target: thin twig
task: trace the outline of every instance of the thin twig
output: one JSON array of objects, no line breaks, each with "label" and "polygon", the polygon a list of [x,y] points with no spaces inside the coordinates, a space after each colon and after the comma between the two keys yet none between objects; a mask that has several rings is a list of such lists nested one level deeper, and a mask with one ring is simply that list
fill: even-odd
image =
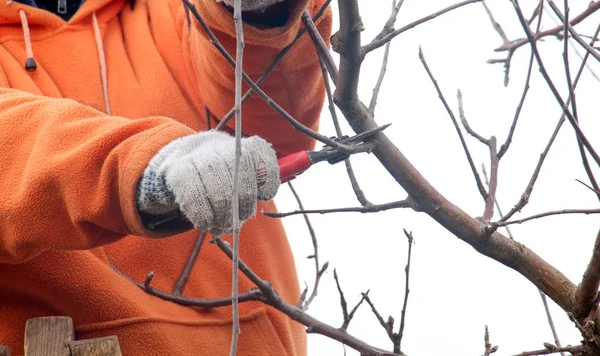
[{"label": "thin twig", "polygon": [[596,302],[598,295],[598,291],[600,287],[600,231],[599,231],[596,238],[592,256],[583,276],[582,280],[578,286],[576,291],[575,298],[580,307],[579,315],[577,316],[587,313],[592,306]]},{"label": "thin twig", "polygon": [[188,279],[190,273],[193,267],[198,256],[204,240],[206,236],[206,232],[199,232],[197,240],[184,269],[178,280],[174,286],[173,291],[173,295],[181,295],[181,291],[182,291]]},{"label": "thin twig", "polygon": [[241,333],[239,315],[239,237],[241,226],[239,211],[240,177],[241,146],[242,128],[242,104],[241,99],[242,95],[243,71],[244,37],[242,17],[242,0],[234,0],[234,10],[233,17],[235,25],[236,35],[235,88],[235,153],[233,179],[232,206],[233,245],[232,268],[232,339],[231,343],[230,356],[236,356],[239,334]]},{"label": "thin twig", "polygon": [[[339,151],[350,154],[372,151],[372,146],[368,144],[358,145],[347,145],[339,142],[310,129],[292,116],[266,94],[246,73],[242,71],[242,78],[264,101],[297,130],[307,135],[312,138],[339,150]],[[231,56],[226,50],[208,26],[195,7],[189,0],[182,0],[190,10],[192,14],[199,23],[211,40],[211,42],[228,62],[231,66],[235,68],[235,62]]]},{"label": "thin twig", "polygon": [[565,12],[564,16],[560,11],[557,6],[552,0],[548,0],[548,3],[563,24],[564,41],[567,43],[568,35],[570,33],[573,39],[578,43],[591,55],[597,60],[600,61],[600,54],[589,44],[582,38],[568,21],[568,0],[565,4]]},{"label": "thin twig", "polygon": [[459,112],[459,116],[463,125],[463,126],[467,132],[469,134],[478,140],[485,145],[489,145],[489,140],[480,135],[472,129],[465,116],[464,111],[461,89],[457,90],[457,96]]},{"label": "thin twig", "polygon": [[390,339],[390,340],[394,340],[393,326],[393,318],[390,317],[386,322],[376,308],[374,304],[366,293],[363,293],[363,297],[364,299],[371,308],[372,311],[375,316],[388,335]]},{"label": "thin twig", "polygon": [[[547,318],[556,346],[561,347],[561,345],[552,316],[550,310],[548,306],[546,295],[540,290],[542,289],[537,288],[542,300],[542,301]],[[498,200],[495,195],[493,196],[499,215],[503,216],[502,210]],[[506,226],[505,228],[510,239],[515,240],[510,227]],[[489,183],[485,169],[483,169],[483,174],[489,186]],[[561,356],[564,356],[564,353],[561,352]]]},{"label": "thin twig", "polygon": [[[328,102],[328,107],[331,114],[336,133],[339,139],[343,136],[337,115],[328,76],[323,60],[319,57],[322,74],[324,81],[326,90],[326,94]],[[351,183],[353,189],[358,201],[360,202],[362,206],[369,206],[371,203],[366,199],[365,195],[360,186],[357,180],[351,163],[350,158],[349,158],[344,161],[345,163],[347,173]]]},{"label": "thin twig", "polygon": [[[205,105],[205,114],[206,126],[206,130],[210,130],[212,125],[211,124],[211,113],[207,105]],[[188,9],[187,11],[189,11]]]},{"label": "thin twig", "polygon": [[[386,43],[379,76],[373,91],[369,106],[369,111],[373,116],[377,102],[377,99],[385,76],[391,43],[391,42]],[[403,2],[403,0],[401,0],[396,8],[396,0],[393,0],[392,5],[392,14],[386,23],[383,29],[381,35],[386,31],[392,31],[399,9]]]},{"label": "thin twig", "polygon": [[[363,341],[349,334],[345,330],[328,325],[309,315],[296,306],[289,303],[282,299],[273,288],[272,284],[263,280],[255,273],[240,259],[240,270],[258,287],[261,294],[261,302],[271,306],[288,316],[292,319],[306,326],[308,333],[317,333],[338,341],[358,351],[362,356],[400,356],[397,354],[379,349],[369,345]],[[218,247],[230,258],[232,257],[232,251],[230,245],[218,237],[215,241]]]},{"label": "thin twig", "polygon": [[[501,145],[499,152],[497,154],[498,159],[501,159],[508,150],[512,141],[513,136],[516,128],[517,123],[530,87],[530,81],[533,67],[534,55],[533,51],[530,55],[527,73],[523,91],[518,105],[517,106],[513,120],[507,137],[505,143]],[[539,31],[541,27],[542,17],[542,11],[538,8],[539,14],[537,27],[536,32],[540,32]],[[511,55],[506,59],[510,61],[513,51]]]},{"label": "thin twig", "polygon": [[560,210],[551,211],[533,215],[522,219],[508,221],[495,223],[493,224],[499,226],[504,226],[516,224],[520,224],[528,221],[545,217],[558,215],[577,214],[583,214],[587,215],[600,213],[600,209],[564,209]]},{"label": "thin twig", "polygon": [[347,329],[347,327],[350,322],[348,314],[347,303],[342,289],[338,279],[337,270],[334,268],[333,274],[336,285],[340,298],[340,305],[342,310],[343,318],[343,322],[342,329]]},{"label": "thin twig", "polygon": [[[348,314],[348,321],[349,319],[348,325],[346,325],[345,324],[346,330],[349,325],[349,323],[353,318],[355,314],[359,308],[363,303],[365,299],[364,296],[363,296],[352,309]],[[367,294],[371,291],[369,290],[368,290],[363,294],[360,295],[369,295]]]},{"label": "thin twig", "polygon": [[394,27],[399,11],[402,6],[404,2],[404,0],[400,0],[396,5],[396,0],[393,0],[392,7],[392,12],[390,16],[384,25],[383,29],[381,31],[375,38],[378,39],[382,38],[390,33],[394,31]]},{"label": "thin twig", "polygon": [[495,136],[491,136],[490,139],[486,139],[474,131],[469,124],[464,113],[462,98],[462,94],[460,90],[457,91],[457,96],[459,108],[459,114],[461,121],[467,132],[477,139],[483,144],[487,146],[490,154],[491,177],[488,186],[488,192],[486,196],[484,196],[485,206],[482,218],[486,221],[490,221],[493,216],[494,212],[494,202],[492,196],[494,195],[497,188],[498,182],[499,159],[497,153],[497,142]]},{"label": "thin twig", "polygon": [[593,326],[591,328],[587,325],[582,325],[576,318],[573,313],[569,312],[567,314],[569,318],[575,325],[582,335],[584,339],[584,343],[594,343]]},{"label": "thin twig", "polygon": [[[508,51],[508,56],[504,59],[494,59],[488,60],[488,63],[493,64],[500,63],[504,64],[505,77],[504,78],[504,84],[506,87],[509,83],[510,77],[510,68],[513,55],[515,50],[513,49]],[[492,13],[488,7],[485,1],[481,1],[482,4],[489,18],[492,25],[496,31],[502,39],[504,45],[510,44],[510,42],[504,31],[502,27],[495,19]]]},{"label": "thin twig", "polygon": [[485,332],[484,337],[485,349],[484,356],[489,356],[493,353],[494,353],[498,350],[498,346],[494,346],[490,343],[490,339],[489,330],[487,325],[485,325]]},{"label": "thin twig", "polygon": [[[584,20],[595,12],[600,8],[600,2],[590,2],[588,8],[581,13],[570,21],[570,25],[574,26]],[[507,43],[496,49],[497,52],[514,50],[526,44],[530,41],[528,38],[521,38],[523,39],[514,40]],[[551,29],[540,32],[537,33],[535,37],[538,40],[544,37],[557,35],[563,31],[564,27],[562,24]]]},{"label": "thin twig", "polygon": [[593,192],[597,194],[600,194],[600,190],[597,190],[592,187],[584,182],[578,179],[575,179],[576,181],[584,186]]},{"label": "thin twig", "polygon": [[412,247],[414,243],[414,239],[412,233],[404,229],[404,233],[408,240],[408,250],[407,263],[405,269],[405,291],[403,304],[399,328],[399,332],[393,341],[394,345],[394,352],[399,353],[401,352],[401,344],[404,332],[405,326],[405,320],[407,308],[408,299],[410,291],[409,285],[412,251]]},{"label": "thin twig", "polygon": [[493,196],[495,196],[498,184],[499,159],[497,155],[497,142],[495,136],[491,136],[488,144],[490,156],[490,180],[488,192],[488,195],[485,200],[485,207],[483,215],[483,219],[486,221],[490,221],[494,214],[494,209]]},{"label": "thin twig", "polygon": [[[321,267],[319,260],[318,245],[318,241],[313,227],[309,218],[306,214],[303,214],[304,219],[310,235],[313,247],[313,254],[309,257],[313,259],[315,264],[315,280],[313,288],[310,296],[305,302],[300,304],[303,311],[307,310],[314,299],[317,295],[320,282],[322,276],[325,272],[328,266],[327,262]],[[299,196],[293,186],[291,182],[288,182],[288,185],[297,202],[298,206],[300,210],[304,210],[302,202]]]},{"label": "thin twig", "polygon": [[[517,212],[521,210],[528,202],[546,157],[565,120],[566,115],[564,111],[563,111],[559,120],[543,152],[542,153],[530,180],[526,188],[519,201],[510,211],[499,220],[499,222],[507,221],[509,219]],[[574,81],[573,84],[574,89],[576,88],[586,65],[589,55],[587,52],[584,57]],[[600,33],[600,25],[599,25],[594,35],[593,42]],[[567,105],[570,103],[571,97],[569,97],[567,101]]]},{"label": "thin twig", "polygon": [[518,202],[514,206],[507,214],[502,216],[500,220],[492,225],[499,226],[511,218],[514,214],[518,212],[528,203],[535,184],[539,176],[541,169],[546,157],[556,138],[564,121],[562,118],[558,123],[553,132],[550,139],[547,144],[539,159],[535,169],[525,190],[522,194]]},{"label": "thin twig", "polygon": [[317,214],[340,213],[350,212],[367,213],[373,213],[392,209],[403,208],[414,208],[413,202],[408,199],[403,200],[390,203],[377,205],[372,205],[365,207],[340,208],[334,209],[308,210],[296,210],[296,211],[280,213],[281,212],[263,212],[266,216],[274,218],[281,218],[294,215],[303,214]]},{"label": "thin twig", "polygon": [[[196,306],[205,309],[209,309],[231,305],[232,301],[231,297],[218,298],[212,299],[194,298],[171,294],[160,291],[154,288],[149,283],[146,287],[145,283],[141,283],[128,276],[118,268],[109,259],[109,264],[113,270],[124,278],[132,283],[142,290],[149,294],[157,297],[161,299],[185,306]],[[259,290],[251,290],[250,291],[239,295],[239,302],[258,301],[263,298]]]},{"label": "thin twig", "polygon": [[[306,28],[302,28],[297,34],[290,44],[283,48],[276,57],[271,64],[266,70],[259,78],[256,82],[257,85],[261,85],[264,81],[270,75],[283,59],[292,48],[298,41],[306,32]],[[222,130],[233,116],[234,116],[235,112],[235,106],[223,117],[216,128],[216,130]],[[332,0],[326,0],[319,10],[312,19],[314,23],[322,16]],[[242,99],[242,103],[246,102],[254,92],[254,91],[251,87],[244,95]],[[186,8],[187,10],[187,3]]]},{"label": "thin twig", "polygon": [[385,46],[384,54],[383,56],[382,63],[379,76],[376,84],[373,90],[373,92],[369,106],[369,112],[374,116],[374,111],[377,104],[377,100],[385,75],[387,69],[387,65],[390,49],[391,42],[388,42]]},{"label": "thin twig", "polygon": [[372,42],[362,47],[363,56],[372,51],[384,45],[391,40],[402,33],[419,25],[436,18],[437,17],[456,9],[466,5],[481,1],[483,0],[468,0],[455,4],[429,15],[411,23],[389,33],[381,38],[375,38]]},{"label": "thin twig", "polygon": [[527,356],[548,355],[558,353],[568,352],[574,355],[578,355],[585,350],[585,347],[581,345],[575,346],[568,346],[563,348],[559,347],[550,347],[550,345],[546,345],[548,346],[544,349],[524,352],[514,355],[515,356]]},{"label": "thin twig", "polygon": [[441,90],[426,61],[421,48],[419,48],[419,57],[429,77],[437,92],[440,99],[452,121],[456,130],[464,150],[470,167],[477,184],[478,189],[480,193],[484,200],[487,200],[488,194],[484,186],[478,173],[459,125],[453,112],[449,106]]},{"label": "thin twig", "polygon": [[309,12],[305,9],[301,17],[303,23],[317,51],[319,58],[324,62],[327,69],[334,83],[337,81],[338,71],[337,67],[325,42],[319,32],[316,26],[312,20]]},{"label": "thin twig", "polygon": [[[555,14],[564,22],[564,41],[563,58],[568,88],[571,107],[575,120],[579,122],[577,111],[576,99],[574,86],[571,77],[568,52],[568,40],[569,38],[568,33],[575,37],[576,33],[574,29],[568,24],[568,1],[565,0],[565,15],[563,16],[554,2],[550,0],[549,3]],[[588,161],[587,154],[580,139],[578,141],[578,147],[584,168],[589,179],[595,191],[600,190],[600,187],[597,182]],[[590,55],[598,54],[591,46],[584,42],[588,50],[585,58]],[[600,201],[600,194],[597,194],[597,197]]]},{"label": "thin twig", "polygon": [[565,103],[562,99],[559,93],[545,68],[544,64],[537,48],[536,38],[529,28],[518,3],[518,0],[512,0],[514,7],[522,26],[526,33],[531,47],[535,55],[541,73],[552,92],[556,100],[559,104],[566,116],[569,122],[573,128],[579,140],[581,140],[583,144],[598,165],[600,165],[600,157],[593,147],[580,127]]},{"label": "thin twig", "polygon": [[[538,289],[539,294],[540,294],[549,325],[551,329],[555,343],[556,346],[560,348],[562,346],[560,342],[556,328],[554,324],[548,304],[546,295],[540,290]],[[564,356],[564,352],[561,351],[561,356]]]}]

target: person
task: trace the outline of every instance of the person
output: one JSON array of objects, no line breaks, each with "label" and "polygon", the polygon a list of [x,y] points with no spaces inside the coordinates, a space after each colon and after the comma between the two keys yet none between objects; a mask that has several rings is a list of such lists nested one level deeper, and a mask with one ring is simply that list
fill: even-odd
[{"label": "person", "polygon": [[[5,0],[0,3],[0,269],[0,344],[10,346],[13,355],[22,355],[26,320],[43,316],[71,316],[78,340],[117,335],[123,355],[228,355],[231,337],[231,307],[205,309],[179,305],[146,293],[112,269],[111,263],[131,278],[141,282],[151,270],[156,274],[151,286],[169,294],[186,264],[201,229],[231,240],[231,207],[234,140],[232,119],[224,133],[208,130],[204,105],[210,110],[212,128],[234,105],[234,71],[192,16],[189,23],[181,0]],[[240,256],[259,276],[271,282],[284,300],[296,304],[300,293],[293,257],[281,221],[254,212],[277,210],[272,200],[279,185],[277,158],[314,146],[313,140],[296,131],[256,95],[243,105],[243,153],[241,161],[240,215],[245,220],[240,237]],[[244,69],[255,81],[283,48],[291,43],[302,26],[300,16],[306,8],[313,16],[323,4],[324,0],[244,0]],[[310,37],[303,36],[261,87],[288,112],[309,127],[316,129],[324,98],[320,66]],[[305,328],[277,311],[258,302],[240,303],[241,332],[237,355],[302,355],[306,353]],[[228,297],[231,292],[231,260],[217,248],[205,243],[181,294],[204,299]],[[235,53],[235,27],[232,17],[232,0],[194,0],[195,7],[230,53]],[[327,41],[331,30],[331,13],[328,9],[316,25]],[[242,293],[255,286],[242,275],[239,283]],[[161,224],[161,218],[174,212],[186,217]],[[257,170],[267,170],[266,181],[257,179]]]}]

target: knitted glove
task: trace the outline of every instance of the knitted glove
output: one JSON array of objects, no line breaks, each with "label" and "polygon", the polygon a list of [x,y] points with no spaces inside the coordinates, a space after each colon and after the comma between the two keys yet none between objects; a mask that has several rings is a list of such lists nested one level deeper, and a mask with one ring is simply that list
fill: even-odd
[{"label": "knitted glove", "polygon": [[[263,11],[269,7],[275,4],[285,0],[242,0],[242,11]],[[234,0],[217,0],[217,2],[223,2],[227,5],[233,8],[234,4]]]},{"label": "knitted glove", "polygon": [[[156,215],[169,213],[178,210],[197,228],[215,235],[228,234],[232,232],[232,199],[235,147],[235,138],[222,132],[208,131],[187,136],[174,140],[159,151],[151,160],[138,184],[137,205],[140,212]],[[275,152],[269,143],[257,136],[248,138],[243,138],[239,172],[239,205],[240,219],[243,221],[255,215],[257,200],[272,200],[280,186],[279,167]],[[259,166],[264,174],[258,179]]]}]

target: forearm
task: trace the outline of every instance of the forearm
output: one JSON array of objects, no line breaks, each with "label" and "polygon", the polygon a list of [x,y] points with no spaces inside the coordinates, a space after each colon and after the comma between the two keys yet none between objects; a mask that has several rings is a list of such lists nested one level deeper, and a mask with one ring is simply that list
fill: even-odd
[{"label": "forearm", "polygon": [[86,249],[116,240],[127,234],[139,234],[143,231],[136,208],[135,191],[139,177],[152,156],[161,147],[176,137],[191,133],[190,129],[167,118],[153,118],[134,120],[107,115],[72,100],[50,98],[0,87],[0,141],[3,147],[0,164],[4,172],[0,175],[0,216],[4,219],[0,225],[0,263],[13,263],[23,261],[47,249]]}]

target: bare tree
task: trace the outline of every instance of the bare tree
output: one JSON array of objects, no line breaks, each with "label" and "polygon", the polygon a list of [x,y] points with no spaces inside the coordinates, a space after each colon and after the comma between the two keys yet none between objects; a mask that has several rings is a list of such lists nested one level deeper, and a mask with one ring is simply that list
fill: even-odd
[{"label": "bare tree", "polygon": [[[339,29],[331,39],[332,49],[339,54],[339,64],[335,61],[314,25],[330,1],[312,18],[307,11],[302,18],[305,27],[296,38],[309,34],[321,61],[330,114],[339,137],[343,136],[338,119],[339,112],[355,133],[360,134],[383,125],[376,119],[375,110],[389,60],[389,50],[393,40],[409,30],[466,6],[481,6],[504,43],[497,51],[506,54],[506,58],[489,60],[504,65],[505,77],[504,84],[508,85],[513,57],[516,51],[527,46],[531,49],[523,89],[513,117],[507,119],[508,134],[501,138],[481,135],[467,117],[468,102],[459,91],[457,97],[458,111],[452,109],[453,101],[436,78],[436,68],[428,64],[426,52],[419,50],[418,57],[457,134],[473,177],[474,187],[481,197],[482,211],[476,217],[467,213],[439,192],[415,167],[385,132],[379,132],[361,145],[349,145],[304,127],[265,93],[259,86],[294,44],[283,50],[267,71],[255,83],[241,69],[242,31],[238,27],[238,44],[237,63],[225,50],[189,1],[183,0],[191,14],[190,21],[198,21],[219,51],[237,70],[236,106],[221,122],[219,129],[235,114],[238,140],[241,121],[242,103],[256,93],[295,128],[317,140],[347,154],[370,151],[406,194],[406,199],[375,204],[366,198],[348,158],[345,163],[352,187],[360,206],[306,210],[294,190],[299,209],[289,213],[265,213],[275,219],[302,213],[309,228],[314,252],[310,257],[314,263],[314,285],[306,288],[300,301],[283,301],[269,282],[259,276],[237,256],[236,243],[232,246],[220,238],[214,238],[215,245],[233,261],[234,272],[240,271],[256,285],[254,289],[239,292],[233,288],[233,304],[254,300],[267,304],[307,327],[307,332],[324,335],[358,351],[362,355],[401,355],[409,297],[412,248],[414,243],[413,233],[404,229],[403,235],[408,239],[408,254],[406,258],[404,296],[398,323],[393,316],[384,317],[367,290],[350,307],[342,287],[345,276],[334,271],[334,278],[339,293],[342,321],[339,327],[328,325],[305,312],[317,295],[319,284],[329,265],[319,259],[317,238],[308,218],[309,214],[343,213],[350,212],[372,213],[393,209],[410,209],[424,214],[481,254],[519,273],[539,289],[553,334],[553,343],[546,343],[543,349],[524,352],[519,355],[545,355],[549,354],[600,355],[600,338],[598,306],[598,290],[600,286],[600,233],[596,239],[589,264],[578,285],[571,281],[560,271],[522,243],[516,241],[507,226],[555,215],[600,213],[600,209],[564,209],[516,218],[517,214],[528,204],[547,156],[560,130],[572,130],[588,181],[583,183],[600,199],[600,189],[594,174],[600,163],[596,147],[579,123],[575,91],[589,57],[600,62],[600,55],[595,47],[598,31],[590,37],[577,32],[577,25],[600,9],[600,2],[592,2],[582,13],[570,15],[567,0],[561,10],[552,0],[541,0],[527,17],[517,0],[511,2],[524,34],[522,38],[511,40],[488,6],[480,0],[465,0],[396,28],[396,20],[405,1],[393,1],[388,19],[382,18],[381,31],[371,39],[365,39],[362,33],[364,29],[357,0],[345,0],[338,3]],[[506,214],[502,214],[498,200],[498,188],[501,183],[499,169],[516,136],[523,107],[530,89],[530,79],[535,73],[538,69],[562,114],[536,166],[532,168],[529,181],[520,198]],[[202,233],[187,265],[172,293],[157,290],[152,285],[153,272],[149,273],[144,283],[129,279],[148,293],[175,303],[211,308],[232,304],[231,296],[210,300],[182,296],[181,291],[205,238]],[[391,342],[390,352],[373,346],[346,331],[358,309],[366,304]],[[547,304],[546,296],[555,302],[571,319],[582,335],[581,345],[561,347]],[[358,92],[361,67],[366,57],[381,47],[385,47],[380,73],[371,98],[362,102]],[[563,42],[564,84],[554,80],[547,70],[537,43],[550,35]],[[487,153],[486,169],[479,169],[468,140],[470,135],[475,138]],[[577,72],[571,74],[570,49],[573,44],[585,52]],[[549,8],[562,23],[554,28],[543,29],[542,19]],[[490,333],[486,326],[484,355],[491,355],[499,349],[492,344]],[[243,95],[241,91],[242,79],[252,88]],[[235,354],[235,337],[240,329],[236,326],[231,354]],[[240,24],[239,1],[236,7],[236,22]],[[237,315],[234,307],[234,321]]]}]

